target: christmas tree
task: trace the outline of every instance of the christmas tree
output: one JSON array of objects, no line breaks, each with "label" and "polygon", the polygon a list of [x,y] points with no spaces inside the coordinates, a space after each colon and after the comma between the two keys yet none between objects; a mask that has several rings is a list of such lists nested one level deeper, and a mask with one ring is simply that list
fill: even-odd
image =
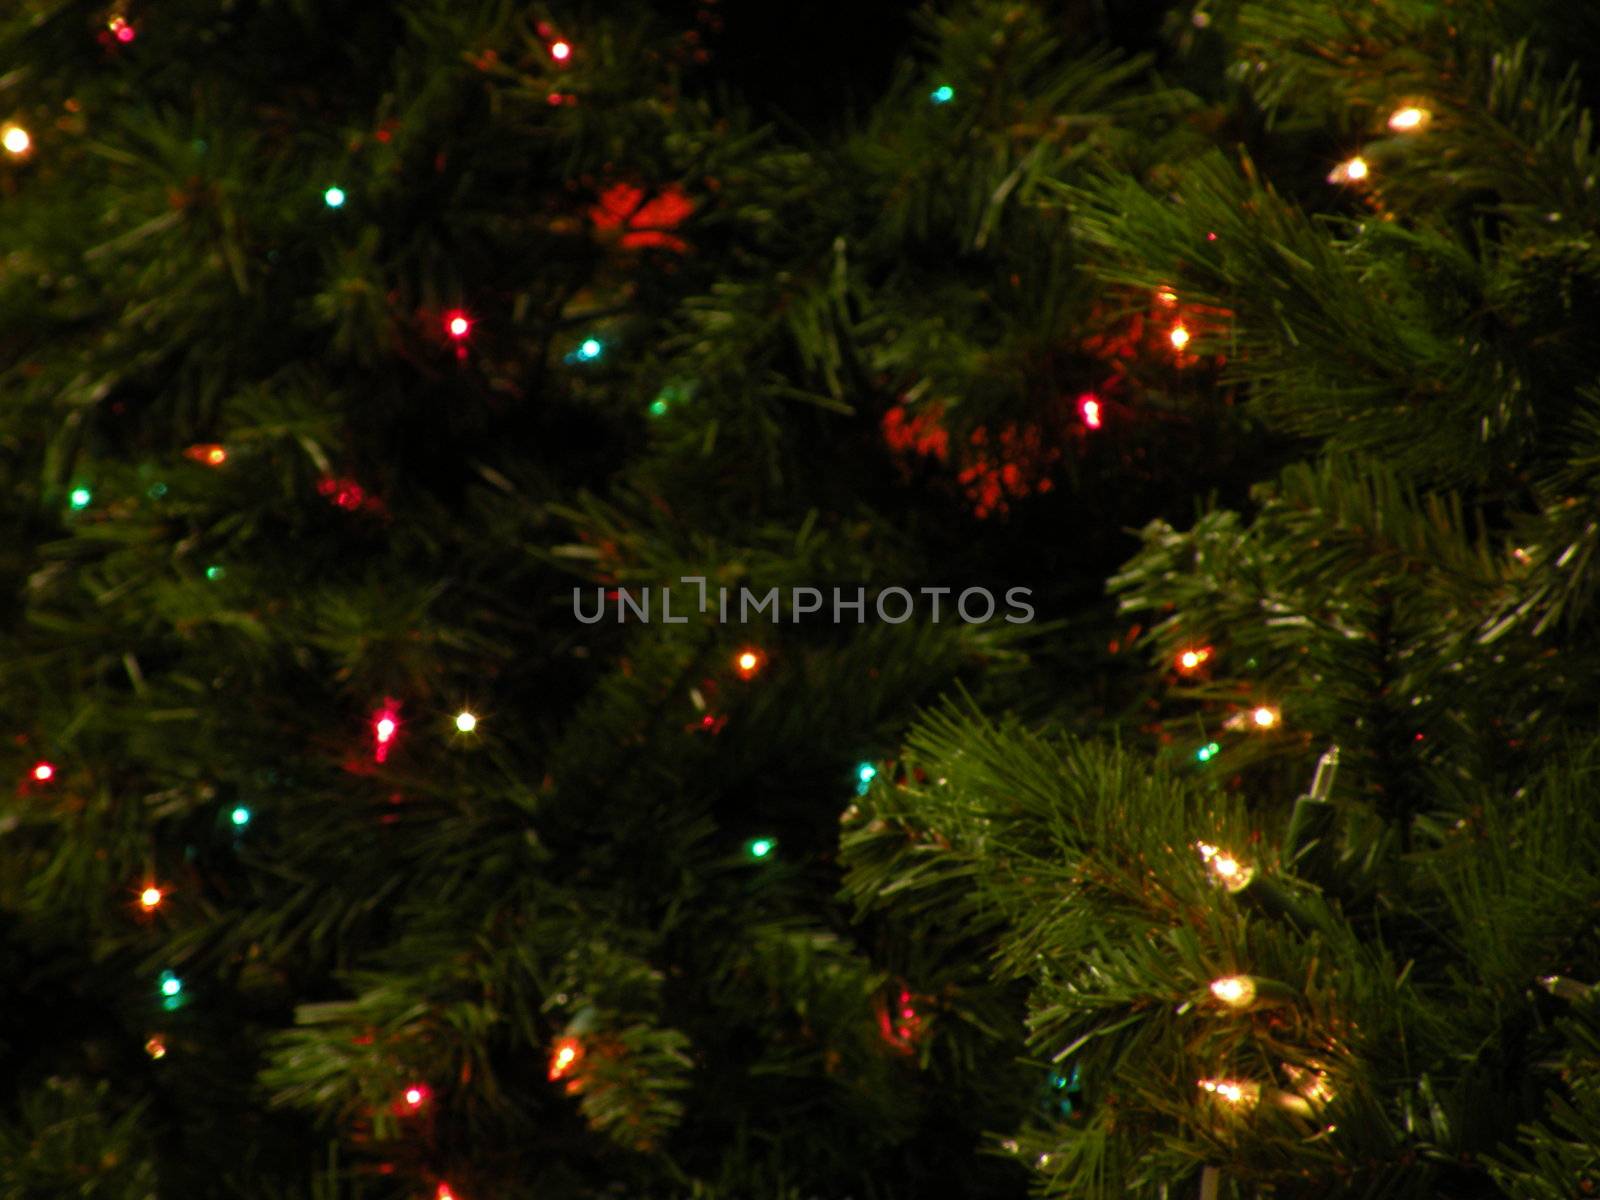
[{"label": "christmas tree", "polygon": [[1581,77],[1600,45],[1595,9],[1579,4],[1294,3],[1204,5],[1185,14],[1178,53],[1215,63],[1248,98],[1208,150],[1142,177],[1111,167],[1057,192],[1107,285],[1167,293],[1209,315],[1189,326],[1194,353],[1227,356],[1223,379],[1284,455],[1258,469],[1248,499],[1211,501],[1183,522],[1151,521],[1109,588],[1154,664],[1158,691],[1144,720],[1098,735],[964,701],[937,708],[907,737],[903,787],[874,787],[854,815],[845,849],[860,904],[952,946],[988,948],[999,987],[1026,987],[1028,1039],[1043,1096],[1033,1118],[999,1142],[1033,1171],[1039,1194],[1059,1196],[1549,1197],[1590,1195],[1600,1183],[1596,913],[1600,890],[1593,801],[1595,462],[1600,460],[1593,351],[1600,299],[1592,80]]},{"label": "christmas tree", "polygon": [[719,44],[791,55],[800,30],[705,5],[551,6],[480,2],[128,5],[29,0],[5,15],[3,284],[5,604],[0,702],[11,735],[0,873],[0,1195],[314,1197],[1024,1195],[1029,1175],[988,1137],[1025,1121],[1035,1102],[1020,983],[995,988],[985,951],[856,912],[840,895],[839,814],[876,780],[903,777],[896,749],[917,712],[956,692],[1035,719],[1111,720],[1139,694],[1111,640],[1102,579],[1127,554],[1126,526],[1187,514],[1190,491],[1232,487],[1261,449],[1208,359],[1184,350],[1178,300],[1101,286],[1054,188],[1186,160],[1208,141],[1199,100],[1152,74],[1153,23],[985,2],[930,11],[878,61],[761,97],[757,55],[720,67]]},{"label": "christmas tree", "polygon": [[0,1196],[433,1197],[1574,1196],[1600,1176],[1592,760],[1593,332],[1600,301],[1588,60],[1600,20],[1579,2],[955,3],[907,12],[675,3],[544,6],[496,0],[148,5],[24,0],[3,17],[0,519],[6,522],[0,692],[14,785],[0,820]]}]

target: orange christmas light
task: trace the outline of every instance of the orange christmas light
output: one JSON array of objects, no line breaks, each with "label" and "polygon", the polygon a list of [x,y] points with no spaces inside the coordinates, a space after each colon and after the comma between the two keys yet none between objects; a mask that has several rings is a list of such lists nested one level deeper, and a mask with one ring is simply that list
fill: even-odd
[{"label": "orange christmas light", "polygon": [[219,444],[209,443],[190,446],[185,451],[185,456],[197,462],[214,467],[223,465],[229,457],[225,447]]},{"label": "orange christmas light", "polygon": [[555,1081],[568,1076],[581,1057],[583,1052],[581,1044],[576,1038],[564,1037],[557,1042],[552,1051],[548,1073],[548,1079]]}]

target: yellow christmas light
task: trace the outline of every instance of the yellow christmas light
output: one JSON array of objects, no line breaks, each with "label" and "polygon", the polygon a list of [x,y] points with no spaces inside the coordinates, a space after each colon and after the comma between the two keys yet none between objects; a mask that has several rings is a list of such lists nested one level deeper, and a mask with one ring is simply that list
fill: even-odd
[{"label": "yellow christmas light", "polygon": [[1191,334],[1184,325],[1178,324],[1170,331],[1169,340],[1174,349],[1181,351],[1187,346],[1191,339]]},{"label": "yellow christmas light", "polygon": [[459,732],[470,733],[475,730],[478,719],[475,714],[464,709],[455,716],[455,726]]},{"label": "yellow christmas light", "polygon": [[1200,1088],[1228,1104],[1239,1107],[1253,1105],[1260,1097],[1260,1086],[1254,1083],[1222,1079],[1202,1079],[1197,1081]]},{"label": "yellow christmas light", "polygon": [[1252,714],[1253,723],[1259,728],[1266,729],[1276,726],[1281,718],[1277,709],[1265,705],[1255,708]]},{"label": "yellow christmas light", "polygon": [[0,132],[0,146],[4,147],[5,151],[14,157],[21,157],[27,154],[31,148],[32,143],[30,134],[22,127],[14,124],[8,124]]},{"label": "yellow christmas light", "polygon": [[150,886],[142,890],[139,899],[140,905],[147,911],[152,911],[161,904],[165,894],[158,887]]},{"label": "yellow christmas light", "polygon": [[1431,114],[1428,110],[1412,105],[1407,105],[1396,110],[1388,119],[1388,127],[1395,132],[1415,132],[1425,127],[1431,119]]},{"label": "yellow christmas light", "polygon": [[1208,843],[1200,842],[1195,845],[1205,862],[1220,883],[1230,892],[1239,892],[1254,878],[1254,870],[1240,863],[1234,856]]},{"label": "yellow christmas light", "polygon": [[1339,164],[1327,177],[1329,183],[1356,183],[1368,179],[1370,172],[1370,167],[1366,160],[1358,155]]},{"label": "yellow christmas light", "polygon": [[1229,976],[1216,979],[1210,985],[1210,990],[1215,997],[1232,1007],[1239,1008],[1248,1007],[1256,998],[1256,988],[1253,980],[1246,976]]}]

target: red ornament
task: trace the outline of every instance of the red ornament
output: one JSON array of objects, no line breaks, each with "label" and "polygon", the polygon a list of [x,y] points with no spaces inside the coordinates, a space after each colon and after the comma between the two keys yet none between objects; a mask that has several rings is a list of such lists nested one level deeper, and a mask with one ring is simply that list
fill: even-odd
[{"label": "red ornament", "polygon": [[903,1054],[913,1053],[916,1043],[926,1034],[926,1025],[916,1006],[926,1002],[926,997],[915,996],[906,988],[900,987],[892,1001],[888,995],[880,994],[877,1000],[877,1018],[881,1036],[892,1049]]},{"label": "red ornament", "polygon": [[621,245],[626,248],[660,247],[683,252],[688,248],[684,240],[663,231],[677,226],[694,211],[694,204],[679,186],[669,184],[648,195],[640,188],[628,183],[616,183],[607,188],[589,211],[595,229],[603,231],[622,230]]}]

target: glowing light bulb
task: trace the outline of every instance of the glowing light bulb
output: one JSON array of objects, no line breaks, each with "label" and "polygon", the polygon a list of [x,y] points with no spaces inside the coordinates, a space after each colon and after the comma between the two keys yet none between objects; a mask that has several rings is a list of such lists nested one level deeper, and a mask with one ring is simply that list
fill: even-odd
[{"label": "glowing light bulb", "polygon": [[475,730],[478,719],[471,711],[463,710],[455,716],[455,726],[458,731],[464,733],[469,733]]},{"label": "glowing light bulb", "polygon": [[1156,297],[1158,301],[1165,306],[1175,306],[1178,300],[1178,296],[1176,292],[1169,288],[1162,288],[1157,290]]},{"label": "glowing light bulb", "polygon": [[1213,652],[1210,646],[1184,649],[1176,658],[1176,665],[1180,672],[1190,673],[1196,670],[1209,660]]},{"label": "glowing light bulb", "polygon": [[169,970],[161,972],[160,981],[160,990],[162,995],[170,1000],[177,998],[183,990],[182,982],[174,973]]},{"label": "glowing light bulb", "polygon": [[1398,132],[1414,132],[1426,126],[1431,119],[1431,113],[1427,110],[1416,106],[1408,105],[1396,110],[1388,119],[1388,125],[1391,130]]},{"label": "glowing light bulb", "polygon": [[434,1200],[456,1200],[455,1195],[447,1183],[440,1183],[437,1188]]},{"label": "glowing light bulb", "polygon": [[1335,167],[1328,177],[1329,183],[1351,183],[1360,182],[1368,178],[1370,173],[1369,165],[1364,158],[1357,156],[1349,159]]},{"label": "glowing light bulb", "polygon": [[228,452],[222,445],[213,443],[192,445],[185,450],[185,456],[194,461],[213,467],[223,465],[228,459]]},{"label": "glowing light bulb", "polygon": [[574,1038],[567,1037],[559,1040],[552,1050],[548,1072],[548,1078],[553,1081],[567,1075],[582,1056],[582,1045]]},{"label": "glowing light bulb", "polygon": [[108,24],[108,29],[118,41],[125,44],[135,39],[136,32],[133,26],[128,23],[124,17],[119,15],[111,18]]},{"label": "glowing light bulb", "polygon": [[384,762],[397,734],[399,723],[391,701],[391,706],[385,708],[374,715],[373,722],[373,730],[375,741],[375,760],[380,763]]},{"label": "glowing light bulb", "polygon": [[669,410],[669,405],[666,400],[658,398],[651,403],[648,409],[651,416],[658,417],[665,415]]},{"label": "glowing light bulb", "polygon": [[1254,1103],[1259,1097],[1260,1090],[1258,1084],[1222,1079],[1203,1079],[1198,1081],[1198,1086],[1207,1092],[1232,1105],[1239,1106]]},{"label": "glowing light bulb", "polygon": [[142,890],[139,899],[140,906],[147,911],[152,911],[159,906],[164,898],[164,894],[159,887],[149,886]]},{"label": "glowing light bulb", "polygon": [[549,51],[552,58],[559,62],[565,62],[570,59],[572,52],[570,44],[562,40],[558,40],[550,45]]},{"label": "glowing light bulb", "polygon": [[942,104],[949,103],[954,97],[954,89],[949,85],[941,85],[933,90],[930,94],[931,100],[937,104]]},{"label": "glowing light bulb", "polygon": [[1278,710],[1267,706],[1260,706],[1253,710],[1251,717],[1256,727],[1264,729],[1272,728],[1278,724],[1280,717]]},{"label": "glowing light bulb", "polygon": [[418,1107],[424,1102],[425,1094],[423,1090],[419,1087],[415,1086],[407,1089],[404,1095],[405,1102],[412,1107]]},{"label": "glowing light bulb", "polygon": [[767,857],[775,849],[776,843],[774,839],[766,838],[751,839],[746,845],[747,851],[753,858],[760,859]]},{"label": "glowing light bulb", "polygon": [[446,314],[445,327],[449,336],[458,341],[467,338],[471,328],[471,321],[462,311],[455,310]]},{"label": "glowing light bulb", "polygon": [[1214,980],[1210,985],[1210,990],[1216,998],[1233,1007],[1240,1008],[1250,1005],[1255,1000],[1256,990],[1254,982],[1247,976],[1229,976]]},{"label": "glowing light bulb", "polygon": [[857,777],[859,782],[865,784],[869,784],[875,777],[878,772],[876,767],[868,763],[860,763],[857,768]]},{"label": "glowing light bulb", "polygon": [[1102,425],[1102,404],[1098,397],[1091,393],[1085,393],[1078,398],[1078,408],[1085,425],[1091,429],[1100,429]]},{"label": "glowing light bulb", "polygon": [[737,671],[743,678],[748,679],[753,677],[764,665],[765,657],[760,651],[752,648],[743,650],[735,657],[734,664]]},{"label": "glowing light bulb", "polygon": [[1178,324],[1169,332],[1169,340],[1174,349],[1183,350],[1191,340],[1191,334],[1184,325]]},{"label": "glowing light bulb", "polygon": [[340,188],[336,186],[330,186],[323,193],[324,202],[327,207],[336,209],[342,207],[346,201],[346,193]]},{"label": "glowing light bulb", "polygon": [[1220,753],[1220,747],[1218,743],[1214,742],[1210,742],[1197,750],[1195,756],[1197,760],[1203,763],[1212,760],[1216,755]]},{"label": "glowing light bulb", "polygon": [[598,339],[588,338],[583,341],[575,352],[575,357],[580,361],[592,361],[600,357],[604,349],[603,345]]},{"label": "glowing light bulb", "polygon": [[1215,846],[1199,841],[1195,846],[1204,861],[1218,880],[1229,892],[1237,892],[1247,885],[1254,876],[1254,869],[1243,865],[1234,857]]},{"label": "glowing light bulb", "polygon": [[224,577],[226,573],[225,568],[219,565],[212,565],[206,568],[205,574],[207,579],[211,581],[215,581]]},{"label": "glowing light bulb", "polygon": [[69,501],[72,508],[80,511],[87,507],[92,501],[92,493],[87,487],[77,487],[69,494]]},{"label": "glowing light bulb", "polygon": [[20,126],[8,124],[0,134],[0,145],[10,154],[14,157],[20,157],[28,153],[32,144],[31,136]]},{"label": "glowing light bulb", "polygon": [[237,806],[231,811],[230,818],[233,825],[241,828],[248,825],[252,818],[252,813],[247,807]]},{"label": "glowing light bulb", "polygon": [[159,1060],[165,1056],[168,1050],[165,1043],[160,1036],[151,1036],[144,1045],[147,1054],[153,1059]]},{"label": "glowing light bulb", "polygon": [[42,761],[35,765],[32,771],[32,777],[38,782],[50,782],[56,773],[54,765],[48,762]]}]

